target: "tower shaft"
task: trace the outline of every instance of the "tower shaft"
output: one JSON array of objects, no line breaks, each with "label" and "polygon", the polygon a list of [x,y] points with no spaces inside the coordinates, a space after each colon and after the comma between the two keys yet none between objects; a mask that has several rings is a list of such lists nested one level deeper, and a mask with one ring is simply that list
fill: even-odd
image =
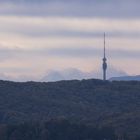
[{"label": "tower shaft", "polygon": [[104,34],[104,51],[103,64],[103,78],[104,82],[106,79],[106,75],[107,65],[106,52],[106,43],[105,45],[106,41],[105,43],[106,39],[105,41],[106,37],[105,39],[105,32]]}]

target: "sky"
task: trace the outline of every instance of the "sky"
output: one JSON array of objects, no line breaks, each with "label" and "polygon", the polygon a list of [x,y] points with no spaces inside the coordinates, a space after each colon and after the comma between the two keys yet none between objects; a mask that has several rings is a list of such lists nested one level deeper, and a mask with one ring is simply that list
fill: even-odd
[{"label": "sky", "polygon": [[140,63],[139,65],[140,57],[140,0],[0,0],[0,79],[4,79],[20,81],[35,80],[43,79],[48,74],[55,76],[59,73],[70,73],[67,78],[76,75],[72,73],[80,73],[83,79],[85,75],[90,78],[101,78],[102,74],[101,74],[103,51],[103,35],[106,31],[106,44],[108,63],[109,68],[108,71],[108,77],[122,75],[140,75]]}]

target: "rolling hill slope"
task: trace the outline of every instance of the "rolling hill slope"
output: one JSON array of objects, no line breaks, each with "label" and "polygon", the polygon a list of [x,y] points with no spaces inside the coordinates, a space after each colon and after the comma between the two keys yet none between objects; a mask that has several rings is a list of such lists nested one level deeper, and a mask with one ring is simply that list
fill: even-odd
[{"label": "rolling hill slope", "polygon": [[97,126],[110,126],[115,128],[117,132],[122,133],[126,133],[129,135],[138,135],[140,132],[140,82],[133,81],[127,82],[113,82],[97,80],[83,80],[81,81],[75,80],[71,81],[64,81],[49,83],[40,83],[34,82],[20,83],[4,81],[0,81],[0,124],[8,124],[21,123],[25,121],[44,121],[55,118],[66,118],[72,121],[81,122],[92,125]]}]

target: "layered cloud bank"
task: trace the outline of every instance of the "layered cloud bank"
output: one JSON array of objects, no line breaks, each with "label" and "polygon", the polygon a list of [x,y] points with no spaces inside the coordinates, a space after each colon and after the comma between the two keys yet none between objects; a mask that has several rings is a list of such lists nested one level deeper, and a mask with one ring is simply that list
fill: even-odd
[{"label": "layered cloud bank", "polygon": [[[8,77],[13,77],[13,79],[17,79],[32,80],[39,79],[42,75],[44,73],[50,69],[62,71],[64,69],[71,68],[75,68],[86,73],[90,71],[96,71],[96,69],[101,69],[102,61],[103,36],[103,32],[106,32],[107,36],[107,55],[109,60],[108,63],[116,67],[116,69],[121,69],[130,74],[139,74],[140,46],[140,7],[139,9],[140,1],[138,0],[113,0],[100,0],[70,0],[72,1],[64,0],[17,0],[5,0],[7,1],[0,0],[0,69],[1,77],[8,79]],[[97,77],[96,73],[93,77]],[[114,73],[110,71],[110,73]]]},{"label": "layered cloud bank", "polygon": [[139,10],[140,1],[138,0],[90,0],[2,0],[0,1],[1,5],[0,8],[0,12],[1,14],[12,15],[21,15],[40,16],[69,16],[84,17],[82,16],[89,17],[93,16],[96,17],[126,17],[124,18],[132,17],[132,18],[140,16],[140,8]]}]

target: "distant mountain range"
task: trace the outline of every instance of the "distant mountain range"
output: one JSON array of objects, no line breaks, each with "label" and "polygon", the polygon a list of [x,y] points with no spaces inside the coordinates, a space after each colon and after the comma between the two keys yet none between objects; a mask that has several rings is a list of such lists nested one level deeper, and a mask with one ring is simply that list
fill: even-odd
[{"label": "distant mountain range", "polygon": [[140,81],[140,75],[136,75],[138,76],[123,76],[117,77],[113,77],[108,80],[113,81]]},{"label": "distant mountain range", "polygon": [[52,70],[50,71],[45,75],[47,76],[45,76],[40,80],[44,82],[48,82],[52,81],[51,82],[55,81],[68,80],[72,80],[76,79],[78,80],[87,79],[91,79],[93,76],[94,75],[93,72],[89,72],[89,73],[81,71],[80,70],[71,68],[72,69],[67,69],[60,71],[54,70],[56,71]]}]

